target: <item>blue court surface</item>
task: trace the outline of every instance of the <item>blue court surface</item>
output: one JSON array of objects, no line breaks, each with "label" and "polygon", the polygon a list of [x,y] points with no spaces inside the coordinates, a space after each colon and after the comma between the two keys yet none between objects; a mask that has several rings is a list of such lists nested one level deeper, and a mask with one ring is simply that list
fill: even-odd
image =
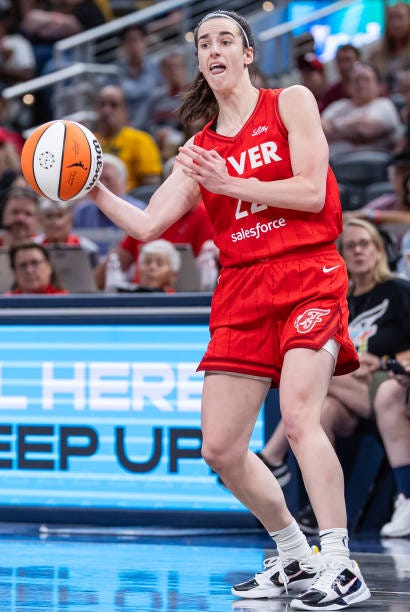
[{"label": "blue court surface", "polygon": [[[230,585],[250,577],[262,567],[264,558],[275,554],[269,538],[262,530],[244,530],[140,528],[66,527],[6,524],[0,524],[0,610],[10,612],[70,611],[139,612],[201,611],[218,612],[237,610],[244,612],[261,611],[268,612],[289,610],[290,596],[274,600],[237,600],[230,595]],[[377,536],[350,540],[353,556],[359,562],[373,597],[353,608],[361,611],[410,612],[410,539],[393,539],[381,541]]]}]

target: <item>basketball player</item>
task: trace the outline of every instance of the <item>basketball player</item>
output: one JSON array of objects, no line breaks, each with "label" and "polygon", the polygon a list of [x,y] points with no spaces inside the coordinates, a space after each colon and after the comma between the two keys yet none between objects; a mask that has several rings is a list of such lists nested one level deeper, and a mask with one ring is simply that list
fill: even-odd
[{"label": "basketball player", "polygon": [[[303,592],[290,603],[293,608],[307,610],[342,609],[371,596],[356,563],[349,556],[342,470],[336,455],[320,424],[320,412],[332,375],[350,372],[358,368],[358,359],[347,333],[347,277],[344,263],[333,245],[341,230],[341,210],[335,178],[328,166],[328,149],[314,96],[305,88],[297,85],[283,90],[258,90],[252,85],[248,70],[254,55],[254,42],[248,23],[234,12],[218,11],[205,16],[195,30],[199,70],[180,111],[185,122],[200,119],[210,108],[214,118],[181,148],[172,173],[158,189],[143,212],[131,206],[100,185],[93,193],[98,206],[118,225],[142,241],[152,240],[202,199],[213,223],[222,269],[213,298],[210,321],[211,341],[198,369],[205,371],[202,408],[203,456],[237,498],[261,521],[277,545],[278,556],[265,561],[265,568],[252,579],[233,587],[233,595],[246,598],[275,597],[290,589]],[[286,506],[280,486],[264,463],[248,449],[249,438],[269,387],[279,387],[283,421],[320,526],[321,555],[314,555]]]}]

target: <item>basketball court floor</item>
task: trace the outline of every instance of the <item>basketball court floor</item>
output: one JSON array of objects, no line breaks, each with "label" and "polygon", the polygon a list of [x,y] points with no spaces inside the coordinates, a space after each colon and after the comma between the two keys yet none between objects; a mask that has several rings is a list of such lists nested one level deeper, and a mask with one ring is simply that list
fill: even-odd
[{"label": "basketball court floor", "polygon": [[[263,559],[274,554],[269,537],[259,530],[194,530],[118,528],[113,529],[93,528],[70,529],[31,525],[0,524],[0,610],[10,612],[92,612],[194,612],[198,611],[223,612],[234,610],[244,612],[262,611],[266,612],[289,611],[290,596],[275,600],[237,600],[230,595],[230,586],[249,577],[262,567]],[[381,540],[376,536],[351,538],[351,548],[362,569],[373,597],[353,608],[361,611],[410,612],[410,539]]]}]

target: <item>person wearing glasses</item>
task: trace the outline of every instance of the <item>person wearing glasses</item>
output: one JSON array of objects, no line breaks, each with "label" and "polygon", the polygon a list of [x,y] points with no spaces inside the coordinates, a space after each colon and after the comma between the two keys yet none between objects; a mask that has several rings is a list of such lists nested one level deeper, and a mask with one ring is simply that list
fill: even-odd
[{"label": "person wearing glasses", "polygon": [[62,287],[58,280],[57,275],[50,260],[49,252],[42,245],[34,243],[23,243],[11,247],[9,252],[10,266],[14,273],[14,281],[11,290],[4,295],[41,294],[54,295],[59,294],[66,294],[69,292]]},{"label": "person wearing glasses", "polygon": [[[342,376],[333,377],[322,409],[321,422],[328,437],[334,445],[336,436],[351,436],[361,419],[376,419],[396,481],[399,497],[397,511],[388,525],[382,528],[381,535],[397,536],[404,531],[410,532],[410,523],[404,528],[405,518],[410,516],[410,460],[409,449],[410,427],[404,389],[410,379],[399,375],[396,381],[392,380],[391,369],[398,370],[401,365],[409,370],[410,358],[410,280],[395,276],[389,269],[383,239],[376,227],[366,220],[353,218],[346,221],[344,231],[340,239],[340,251],[345,260],[350,280],[348,300],[349,312],[349,333],[360,357],[360,369]],[[283,463],[288,447],[281,422],[261,452],[269,463]],[[316,534],[319,528],[317,518],[309,503],[298,515],[298,523],[306,534]],[[398,438],[397,430],[401,435],[401,442]]]}]

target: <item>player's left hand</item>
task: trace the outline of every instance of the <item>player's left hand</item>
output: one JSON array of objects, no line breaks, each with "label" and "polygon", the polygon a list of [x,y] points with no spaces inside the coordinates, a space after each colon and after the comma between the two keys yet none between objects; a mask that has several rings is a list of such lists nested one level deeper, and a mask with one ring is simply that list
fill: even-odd
[{"label": "player's left hand", "polygon": [[207,150],[194,144],[186,145],[180,147],[176,160],[184,167],[183,171],[186,175],[191,177],[206,188],[209,191],[217,194],[226,193],[226,188],[229,177],[226,166],[225,160],[214,150]]}]

